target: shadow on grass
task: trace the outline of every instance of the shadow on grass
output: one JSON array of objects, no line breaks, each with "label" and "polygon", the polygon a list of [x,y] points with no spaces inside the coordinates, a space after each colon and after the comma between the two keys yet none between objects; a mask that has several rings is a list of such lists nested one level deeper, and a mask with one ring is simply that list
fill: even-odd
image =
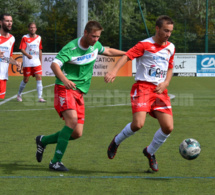
[{"label": "shadow on grass", "polygon": [[87,170],[81,169],[83,170],[77,169],[79,170],[75,169],[74,169],[70,167],[67,168],[69,168],[69,172],[68,173],[75,175],[87,175],[89,176],[93,174],[98,175],[98,174],[113,175],[123,176],[124,175],[134,175],[147,174],[151,174],[155,173],[155,172],[149,169],[150,170],[143,171],[145,170],[141,171],[119,171],[115,170],[117,171],[111,170],[110,171],[104,170]]},{"label": "shadow on grass", "polygon": [[[13,175],[17,173],[15,172],[18,172],[23,171],[21,172],[30,171],[45,172],[49,171],[53,173],[63,173],[61,172],[57,172],[49,170],[48,165],[45,167],[44,168],[44,164],[32,165],[28,164],[24,161],[17,161],[8,163],[4,161],[5,162],[0,162],[0,169],[1,169],[3,174],[9,175]],[[69,170],[68,172],[64,172],[64,174],[68,175],[69,174],[75,176],[85,176],[90,177],[93,175],[98,175],[102,174],[106,176],[111,175],[114,177],[117,176],[121,177],[125,177],[129,175],[151,174],[156,173],[150,169],[149,169],[145,171],[118,171],[94,170],[87,170],[81,169],[83,170],[77,169],[76,169],[69,167],[68,166]]]},{"label": "shadow on grass", "polygon": [[27,164],[23,161],[16,161],[14,162],[7,163],[3,162],[5,163],[0,162],[0,168],[4,174],[13,174],[18,171],[47,171],[48,169],[49,168],[42,167],[39,165],[29,165]]}]

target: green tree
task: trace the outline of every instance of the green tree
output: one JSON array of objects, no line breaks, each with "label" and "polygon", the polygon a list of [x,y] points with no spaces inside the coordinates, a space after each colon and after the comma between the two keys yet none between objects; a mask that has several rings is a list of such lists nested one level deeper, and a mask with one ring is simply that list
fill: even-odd
[{"label": "green tree", "polygon": [[43,51],[48,52],[57,52],[66,44],[73,39],[77,37],[77,2],[74,0],[40,0],[41,5],[42,7],[40,16],[43,21],[46,21],[47,25],[42,29],[41,34],[41,35],[43,39],[43,47],[44,47]]},{"label": "green tree", "polygon": [[[104,32],[102,33],[101,40],[102,44],[110,47],[119,48],[119,1],[111,0],[89,0],[89,20],[96,20],[100,22],[104,28]],[[128,1],[122,1],[122,32],[123,46],[123,50],[127,50],[130,46],[135,44],[137,40],[143,37],[147,36],[145,28],[142,20],[140,11],[139,9],[137,0],[132,0]]]},{"label": "green tree", "polygon": [[40,11],[40,3],[39,1],[31,0],[24,0],[26,1],[20,0],[9,0],[5,1],[1,0],[0,3],[1,7],[0,8],[0,13],[8,13],[12,15],[13,19],[13,28],[11,32],[15,37],[16,39],[16,43],[14,47],[14,52],[18,52],[19,50],[19,45],[23,34],[26,34],[27,27],[28,23],[34,21],[38,21],[39,17],[38,14]]},{"label": "green tree", "polygon": [[[77,37],[77,0],[24,0],[8,0],[6,1],[0,0],[0,13],[10,13],[13,17],[14,24],[11,33],[15,36],[16,40],[14,51],[19,51],[18,47],[22,36],[28,33],[27,24],[32,21],[36,22],[38,29],[37,33],[41,35],[42,37],[44,52],[57,52],[67,43],[71,40]],[[155,31],[155,20],[160,15],[169,15],[175,21],[174,30],[170,39],[176,46],[176,52],[204,52],[205,44],[206,1],[194,0],[146,0],[142,1],[140,0],[141,10],[143,11],[144,17],[150,36],[154,35]],[[104,28],[100,41],[101,41],[103,45],[112,47],[119,48],[119,1],[113,0],[88,0],[89,12],[89,20],[96,20],[100,22]],[[131,1],[122,0],[122,42],[123,50],[127,50],[141,40],[147,38],[146,28],[143,22],[137,0],[129,0]],[[209,26],[208,30],[209,36],[209,52],[215,52],[215,38],[214,33],[215,29],[215,0],[210,0],[209,2],[208,16]]]}]

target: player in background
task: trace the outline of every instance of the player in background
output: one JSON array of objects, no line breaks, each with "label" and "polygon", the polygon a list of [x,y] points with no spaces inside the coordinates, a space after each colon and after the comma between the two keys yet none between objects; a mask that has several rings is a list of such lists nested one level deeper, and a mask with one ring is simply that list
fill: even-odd
[{"label": "player in background", "polygon": [[121,56],[125,54],[125,52],[111,48],[104,48],[100,42],[98,41],[103,30],[102,26],[97,21],[90,21],[86,24],[83,36],[73,40],[63,47],[61,51],[57,55],[51,64],[51,68],[56,76],[55,89],[54,106],[60,117],[62,117],[65,121],[65,126],[59,131],[53,134],[44,136],[36,136],[36,142],[37,148],[36,157],[38,162],[41,162],[44,150],[47,145],[57,143],[54,156],[49,165],[49,169],[57,171],[68,171],[61,161],[68,145],[68,141],[76,139],[82,136],[85,117],[85,111],[83,95],[87,93],[90,86],[93,73],[93,67],[97,57],[98,53],[109,56]]},{"label": "player in background", "polygon": [[8,72],[9,64],[13,64],[17,66],[18,70],[22,69],[21,68],[21,63],[17,61],[15,61],[12,57],[15,40],[14,36],[9,33],[11,31],[13,22],[12,17],[10,14],[5,13],[0,16],[0,27],[1,25],[0,32],[0,99],[4,99],[5,98],[6,90],[6,83],[8,79]]},{"label": "player in background", "polygon": [[123,56],[119,60],[111,71],[106,74],[105,79],[105,83],[113,82],[119,69],[128,61],[136,58],[136,75],[135,77],[136,83],[133,84],[130,95],[132,108],[133,118],[132,122],[127,124],[121,132],[114,137],[108,148],[107,152],[109,159],[113,159],[116,155],[117,149],[121,142],[142,128],[144,125],[147,113],[158,120],[160,127],[155,134],[152,141],[149,146],[143,149],[143,154],[148,158],[150,167],[154,171],[158,171],[158,165],[154,154],[165,141],[173,130],[173,120],[172,109],[169,96],[168,95],[167,88],[171,80],[173,69],[173,63],[175,52],[175,46],[171,43],[168,40],[172,33],[174,24],[171,18],[167,16],[160,16],[156,21],[156,35],[139,42],[133,47]]},{"label": "player in background", "polygon": [[37,29],[36,24],[33,22],[28,25],[29,34],[24,35],[21,40],[20,49],[23,55],[23,74],[24,76],[22,81],[21,81],[17,97],[17,101],[22,102],[22,92],[24,89],[26,85],[29,80],[29,77],[32,76],[36,78],[36,83],[38,95],[38,102],[42,103],[47,101],[42,98],[43,89],[42,80],[42,52],[42,41],[40,36],[36,34]]}]

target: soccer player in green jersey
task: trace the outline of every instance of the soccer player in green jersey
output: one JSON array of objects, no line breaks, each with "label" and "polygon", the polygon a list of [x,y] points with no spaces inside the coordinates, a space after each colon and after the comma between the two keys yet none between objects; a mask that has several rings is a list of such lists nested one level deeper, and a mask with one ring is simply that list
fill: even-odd
[{"label": "soccer player in green jersey", "polygon": [[47,136],[40,135],[36,137],[36,142],[37,148],[36,157],[38,162],[42,161],[43,154],[45,147],[49,144],[57,143],[54,156],[49,165],[49,169],[57,171],[68,171],[61,161],[67,147],[69,140],[73,140],[81,137],[83,132],[85,113],[84,102],[83,95],[87,93],[89,89],[93,72],[93,67],[98,53],[109,56],[122,56],[126,52],[111,48],[104,48],[99,41],[98,41],[103,30],[102,26],[97,21],[90,21],[86,24],[83,36],[73,40],[63,47],[51,64],[51,68],[56,76],[55,89],[54,105],[57,112],[65,121],[65,125],[62,130]]}]

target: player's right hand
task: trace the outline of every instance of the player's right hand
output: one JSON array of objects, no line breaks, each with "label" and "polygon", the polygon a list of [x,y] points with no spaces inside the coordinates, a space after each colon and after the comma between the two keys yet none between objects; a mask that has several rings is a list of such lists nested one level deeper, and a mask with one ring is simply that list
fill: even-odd
[{"label": "player's right hand", "polygon": [[72,81],[67,79],[67,80],[63,82],[66,89],[76,89],[76,84],[72,82]]},{"label": "player's right hand", "polygon": [[34,57],[31,55],[26,56],[29,58],[27,59],[32,59]]}]

